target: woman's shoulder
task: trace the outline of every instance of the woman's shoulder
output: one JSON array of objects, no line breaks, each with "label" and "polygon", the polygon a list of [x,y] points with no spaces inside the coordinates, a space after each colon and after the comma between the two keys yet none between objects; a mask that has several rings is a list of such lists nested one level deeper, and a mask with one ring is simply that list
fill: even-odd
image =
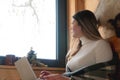
[{"label": "woman's shoulder", "polygon": [[111,47],[109,42],[108,41],[104,39],[99,39],[101,40],[97,40],[96,43],[96,47],[107,48],[107,47]]},{"label": "woman's shoulder", "polygon": [[108,41],[104,39],[99,39],[101,40],[97,40],[96,43],[97,44],[109,44],[109,42]]},{"label": "woman's shoulder", "polygon": [[98,39],[96,46],[95,47],[96,59],[96,63],[109,61],[110,60],[112,59],[112,50],[110,45],[109,42],[103,39],[99,40]]}]

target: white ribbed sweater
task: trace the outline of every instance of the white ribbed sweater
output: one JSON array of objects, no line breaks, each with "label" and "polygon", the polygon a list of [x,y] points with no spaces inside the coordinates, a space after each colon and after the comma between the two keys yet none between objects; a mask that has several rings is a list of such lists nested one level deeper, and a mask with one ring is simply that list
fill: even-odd
[{"label": "white ribbed sweater", "polygon": [[76,55],[73,56],[69,62],[68,60],[67,66],[73,71],[79,69],[83,67],[86,67],[97,63],[104,62],[108,61],[112,59],[112,51],[110,46],[109,43],[104,40],[100,39],[102,40],[93,41],[88,39],[84,37],[81,37],[80,39],[82,42],[82,46],[81,48]]}]

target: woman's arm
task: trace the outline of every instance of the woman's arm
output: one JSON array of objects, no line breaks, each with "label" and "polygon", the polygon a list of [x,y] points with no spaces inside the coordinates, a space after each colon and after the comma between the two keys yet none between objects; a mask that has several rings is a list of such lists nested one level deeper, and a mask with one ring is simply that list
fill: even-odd
[{"label": "woman's arm", "polygon": [[66,77],[60,74],[52,74],[51,72],[47,71],[41,71],[40,75],[40,79],[47,80],[70,80],[70,78],[68,77]]}]

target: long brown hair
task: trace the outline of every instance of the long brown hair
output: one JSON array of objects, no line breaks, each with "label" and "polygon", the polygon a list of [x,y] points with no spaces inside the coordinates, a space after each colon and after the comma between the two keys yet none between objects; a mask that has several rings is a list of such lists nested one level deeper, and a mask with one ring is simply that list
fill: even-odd
[{"label": "long brown hair", "polygon": [[97,20],[93,12],[92,12],[88,10],[84,10],[82,11],[81,11],[75,14],[73,17],[78,23],[81,27],[83,34],[84,32],[85,37],[86,37],[91,40],[97,40],[101,38],[101,36],[99,32],[98,31],[98,25],[97,27],[98,23]]},{"label": "long brown hair", "polygon": [[[99,32],[98,31],[98,25],[97,27],[98,23],[97,20],[95,16],[91,11],[87,10],[82,10],[84,11],[81,11],[75,14],[73,17],[78,23],[79,26],[80,24],[81,28],[81,29],[85,37],[91,40],[97,40],[101,39],[101,36]],[[72,50],[74,50],[75,51],[70,51],[73,49],[70,49],[68,53],[67,58],[68,60],[72,58],[71,57],[75,55],[79,50],[81,46],[81,44],[80,40],[76,39],[77,40],[73,40],[72,46],[73,44],[74,46],[70,47],[72,48],[77,48]],[[77,43],[76,46],[77,47],[75,47],[75,43]]]}]

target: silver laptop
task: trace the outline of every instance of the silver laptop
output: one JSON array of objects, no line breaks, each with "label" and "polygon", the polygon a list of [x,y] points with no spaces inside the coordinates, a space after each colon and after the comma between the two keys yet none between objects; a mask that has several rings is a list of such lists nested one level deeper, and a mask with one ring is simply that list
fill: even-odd
[{"label": "silver laptop", "polygon": [[28,63],[28,59],[25,57],[22,58],[15,62],[15,66],[20,76],[21,80],[40,80],[42,79],[37,79],[37,78],[29,62]]}]

